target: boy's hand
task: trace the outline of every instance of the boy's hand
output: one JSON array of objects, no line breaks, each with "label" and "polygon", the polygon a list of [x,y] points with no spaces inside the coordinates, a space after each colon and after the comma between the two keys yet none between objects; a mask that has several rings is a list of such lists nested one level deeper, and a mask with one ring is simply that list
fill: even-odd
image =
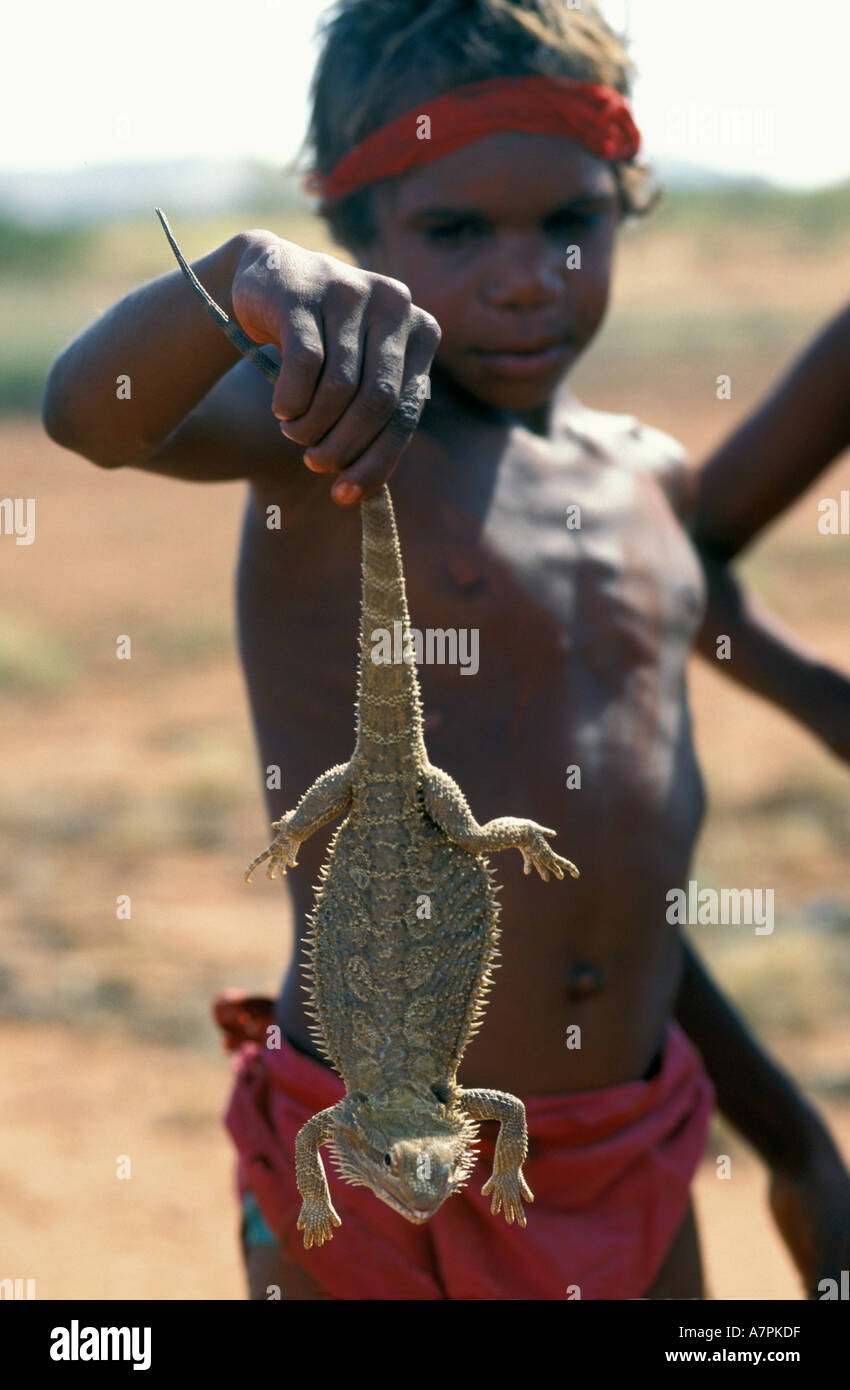
[{"label": "boy's hand", "polygon": [[345,506],[373,494],[388,479],[417,426],[426,397],[428,374],[441,337],[434,317],[412,304],[409,290],[401,282],[364,270],[267,234],[252,236],[232,281],[233,312],[244,332],[257,343],[278,345],[282,361],[272,407],[287,437],[306,447],[305,463],[316,472],[346,472],[332,489],[332,498]]},{"label": "boy's hand", "polygon": [[772,1174],[769,1195],[771,1209],[776,1223],[802,1278],[807,1295],[812,1299],[822,1298],[829,1289],[820,1287],[822,1280],[834,1280],[840,1293],[841,1271],[850,1269],[850,1176],[836,1153],[831,1152],[811,1161],[801,1173],[793,1175],[776,1171]]}]

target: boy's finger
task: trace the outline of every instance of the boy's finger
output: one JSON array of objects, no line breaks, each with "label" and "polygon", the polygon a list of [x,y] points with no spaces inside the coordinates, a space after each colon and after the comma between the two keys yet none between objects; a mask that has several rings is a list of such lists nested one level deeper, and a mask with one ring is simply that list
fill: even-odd
[{"label": "boy's finger", "polygon": [[[380,431],[369,430],[371,437],[358,449],[356,438],[346,437],[348,414],[317,449],[310,449],[309,465],[322,452],[328,459],[328,471],[345,468],[347,475],[354,473],[353,483],[360,487],[368,486],[372,492],[391,474],[399,457],[417,427],[428,392],[428,375],[440,337],[440,330],[435,320],[423,311],[414,308],[411,312],[411,330],[407,341],[403,370],[403,378],[397,405]],[[358,501],[360,496],[345,497],[345,491],[334,488],[334,500]]]},{"label": "boy's finger", "polygon": [[325,359],[325,350],[315,312],[302,306],[293,309],[285,316],[286,330],[281,343],[281,361],[280,374],[275,385],[272,406],[273,413],[282,420],[293,419],[305,413],[310,406]]},{"label": "boy's finger", "polygon": [[415,327],[408,342],[404,383],[398,407],[384,429],[358,460],[345,469],[344,476],[335,483],[331,495],[334,501],[343,505],[350,505],[374,494],[391,475],[402,453],[409,443],[418,425],[428,395],[429,373],[441,334],[436,320],[418,309],[414,315]]},{"label": "boy's finger", "polygon": [[411,321],[409,294],[403,286],[382,283],[376,286],[366,315],[360,380],[358,390],[344,414],[326,436],[311,448],[305,462],[318,471],[338,471],[358,459],[387,424],[398,407],[403,386]]},{"label": "boy's finger", "polygon": [[420,372],[411,377],[404,389],[398,408],[382,432],[357,462],[346,468],[341,478],[334,484],[331,495],[334,501],[346,505],[352,504],[373,495],[392,474],[402,454],[409,443],[418,425],[426,397],[427,372]]},{"label": "boy's finger", "polygon": [[308,448],[319,443],[335,426],[353,401],[359,389],[363,364],[366,306],[362,294],[355,293],[354,302],[347,305],[336,303],[326,309],[323,318],[323,337],[325,345],[325,360],[310,403],[305,413],[287,422],[283,430],[287,437]]}]

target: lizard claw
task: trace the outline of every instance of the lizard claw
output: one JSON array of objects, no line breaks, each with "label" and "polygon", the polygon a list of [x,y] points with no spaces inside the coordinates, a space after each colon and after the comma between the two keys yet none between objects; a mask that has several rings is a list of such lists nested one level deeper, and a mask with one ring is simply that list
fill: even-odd
[{"label": "lizard claw", "polygon": [[272,879],[276,878],[275,869],[279,869],[284,877],[288,868],[297,866],[297,854],[301,843],[287,830],[286,817],[281,820],[272,823],[272,828],[279,832],[269,847],[252,861],[245,873],[245,883],[250,882],[251,874],[260,865],[268,859],[267,878]]},{"label": "lizard claw", "polygon": [[548,881],[550,871],[559,880],[563,879],[565,873],[569,873],[572,878],[579,878],[579,871],[573,863],[555,852],[544,837],[556,835],[556,831],[529,822],[526,842],[519,845],[523,858],[523,873],[529,875],[534,867],[543,881]]},{"label": "lizard claw", "polygon": [[341,1220],[330,1201],[326,1202],[309,1201],[305,1199],[302,1204],[301,1211],[297,1221],[297,1230],[304,1230],[304,1246],[307,1250],[314,1245],[319,1246],[332,1238],[332,1226],[341,1227]]},{"label": "lizard claw", "polygon": [[491,1213],[496,1214],[504,1207],[505,1221],[510,1225],[516,1220],[519,1226],[525,1228],[527,1223],[522,1201],[533,1202],[534,1198],[520,1168],[499,1173],[494,1172],[482,1188],[482,1195],[486,1196],[492,1193]]}]

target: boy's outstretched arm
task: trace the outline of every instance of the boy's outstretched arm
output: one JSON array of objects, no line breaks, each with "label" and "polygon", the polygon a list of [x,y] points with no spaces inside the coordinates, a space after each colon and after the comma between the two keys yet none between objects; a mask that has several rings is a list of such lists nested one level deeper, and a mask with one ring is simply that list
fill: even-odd
[{"label": "boy's outstretched arm", "polygon": [[808,487],[818,474],[850,444],[850,304],[824,328],[766,400],[699,469],[693,539],[702,552],[722,563],[732,558]]},{"label": "boy's outstretched arm", "polygon": [[702,1054],[709,1075],[715,1087],[720,1112],[760,1154],[771,1173],[770,1202],[773,1215],[811,1297],[821,1297],[820,1281],[833,1278],[840,1287],[841,1271],[850,1268],[850,1176],[823,1121],[790,1079],[764,1052],[712,980],[689,942],[683,941],[684,969],[675,1011],[677,1019]]},{"label": "boy's outstretched arm", "polygon": [[[180,270],[173,270],[130,292],[74,337],[53,363],[46,385],[42,409],[44,427],[54,441],[105,468],[136,465],[175,431],[219,381],[241,360],[239,353],[199,307]],[[196,272],[232,313],[231,287],[241,261],[256,240],[254,231],[235,235],[195,263]],[[188,478],[205,475],[200,456],[173,473]],[[204,441],[208,453],[215,440],[214,431]]]},{"label": "boy's outstretched arm", "polygon": [[[132,467],[189,481],[213,481],[271,474],[281,486],[297,472],[291,465],[303,462],[315,473],[344,473],[330,492],[337,505],[352,505],[375,493],[390,475],[418,425],[427,392],[428,373],[441,336],[434,317],[413,304],[407,285],[285,240],[262,228],[241,232],[195,264],[194,271],[207,294],[204,307],[180,268],[144,285],[122,299],[76,337],[55,360],[46,385],[42,413],[46,432],[58,443],[105,468]],[[252,351],[250,364],[240,360],[247,343],[268,346],[274,357]],[[222,318],[237,330],[242,346],[223,332]],[[273,385],[254,369],[269,366]],[[217,322],[205,311],[213,300]]]}]

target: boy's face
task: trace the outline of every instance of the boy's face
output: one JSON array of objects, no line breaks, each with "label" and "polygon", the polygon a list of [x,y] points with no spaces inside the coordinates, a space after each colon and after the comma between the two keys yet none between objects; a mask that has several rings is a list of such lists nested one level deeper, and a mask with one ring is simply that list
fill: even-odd
[{"label": "boy's face", "polygon": [[605,315],[619,207],[616,181],[610,167],[570,139],[508,131],[482,139],[373,191],[377,238],[359,257],[362,267],[401,280],[409,287],[414,303],[434,315],[443,332],[436,360],[470,395],[495,408],[519,413],[539,410],[549,400],[557,384],[592,340]]}]

